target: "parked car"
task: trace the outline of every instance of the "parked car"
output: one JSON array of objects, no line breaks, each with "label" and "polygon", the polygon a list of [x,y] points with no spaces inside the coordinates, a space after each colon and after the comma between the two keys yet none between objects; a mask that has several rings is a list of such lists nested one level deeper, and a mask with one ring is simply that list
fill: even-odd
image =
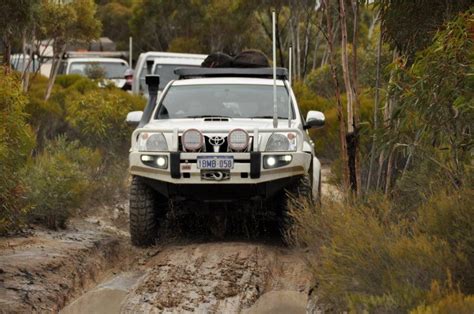
[{"label": "parked car", "polygon": [[132,92],[135,94],[142,94],[147,96],[148,92],[145,82],[145,76],[149,74],[156,74],[160,75],[160,91],[162,91],[168,82],[177,78],[178,77],[174,74],[174,70],[179,67],[199,67],[206,57],[208,55],[196,54],[177,53],[161,52],[148,52],[140,54],[135,69],[134,77],[132,85]]},{"label": "parked car", "polygon": [[132,242],[136,245],[145,245],[153,243],[161,220],[172,207],[190,202],[202,205],[190,206],[194,211],[211,204],[243,204],[250,201],[259,206],[270,206],[274,212],[286,210],[285,189],[314,200],[319,200],[321,188],[321,164],[314,152],[313,143],[305,130],[324,126],[325,119],[323,113],[311,110],[303,120],[294,94],[288,82],[286,69],[277,68],[276,93],[276,117],[273,94],[274,82],[272,78],[273,68],[182,68],[174,72],[179,79],[168,82],[157,102],[157,93],[161,84],[160,77],[152,75],[146,77],[150,93],[149,101],[144,112],[130,112],[127,117],[127,122],[138,127],[133,133],[129,158],[132,178],[130,197],[130,229]]}]

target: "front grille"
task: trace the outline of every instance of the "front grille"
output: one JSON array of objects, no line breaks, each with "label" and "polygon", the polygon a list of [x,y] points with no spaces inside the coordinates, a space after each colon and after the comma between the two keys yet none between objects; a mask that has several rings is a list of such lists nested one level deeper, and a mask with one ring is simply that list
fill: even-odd
[{"label": "front grille", "polygon": [[[205,136],[205,151],[208,152],[215,152],[214,149],[214,146],[210,143],[211,139],[215,136]],[[219,147],[219,151],[215,151],[218,152],[227,152],[228,150],[228,144],[227,137],[222,137],[224,141],[222,144],[223,145],[217,146]]]}]

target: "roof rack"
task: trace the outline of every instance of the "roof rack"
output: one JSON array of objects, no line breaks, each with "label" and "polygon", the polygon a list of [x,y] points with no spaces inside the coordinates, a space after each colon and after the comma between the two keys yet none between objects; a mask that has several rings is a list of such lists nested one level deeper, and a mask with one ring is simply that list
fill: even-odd
[{"label": "roof rack", "polygon": [[[201,77],[243,77],[266,78],[273,78],[273,68],[267,68],[178,68],[173,71],[181,79],[185,79]],[[286,68],[277,68],[276,73],[277,79],[283,79],[283,80],[288,78],[288,72]]]}]

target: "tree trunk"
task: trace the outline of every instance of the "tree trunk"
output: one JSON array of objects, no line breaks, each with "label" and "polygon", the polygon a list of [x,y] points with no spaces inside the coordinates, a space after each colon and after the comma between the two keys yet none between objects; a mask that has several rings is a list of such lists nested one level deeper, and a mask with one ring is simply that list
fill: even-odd
[{"label": "tree trunk", "polygon": [[279,25],[279,21],[278,23],[279,17],[279,13],[277,10],[276,15],[276,37],[277,43],[276,43],[278,48],[280,60],[280,65],[281,67],[285,67],[285,62],[283,54],[282,46],[281,41],[281,35]]},{"label": "tree trunk", "polygon": [[358,188],[357,181],[357,168],[356,164],[357,158],[357,134],[355,114],[355,106],[356,98],[353,85],[351,80],[350,73],[349,60],[347,42],[347,24],[344,0],[339,0],[339,11],[341,31],[341,53],[343,77],[347,96],[347,132],[346,136],[347,146],[347,163],[343,165],[349,175],[349,182],[351,191],[357,194]]},{"label": "tree trunk", "polygon": [[[389,128],[394,127],[391,120],[393,109],[393,101],[392,97],[389,92],[387,96],[386,102],[384,110],[384,127]],[[386,152],[382,151],[379,157],[379,167],[377,179],[377,189],[379,189],[381,183],[385,158],[385,153]],[[387,188],[387,179],[391,179],[391,172],[393,157],[392,159],[393,155],[392,150],[389,154],[389,162],[387,162],[387,166],[385,186],[386,193],[388,193]],[[393,58],[392,62],[395,62],[398,56],[398,52],[395,49],[393,52]],[[389,86],[393,80],[394,71],[390,72]]]},{"label": "tree trunk", "polygon": [[316,67],[317,55],[318,47],[319,49],[320,37],[320,31],[319,28],[316,34],[316,39],[314,48],[313,52],[313,56],[312,69],[313,71]]},{"label": "tree trunk", "polygon": [[307,16],[306,24],[305,29],[305,41],[303,59],[303,67],[302,74],[303,80],[306,76],[309,50],[311,34],[311,23],[312,11],[310,11]]},{"label": "tree trunk", "polygon": [[3,62],[5,74],[8,74],[11,70],[11,41],[8,35],[4,35],[3,39],[4,49],[3,58]]},{"label": "tree trunk", "polygon": [[373,32],[378,21],[379,21],[380,13],[381,13],[379,9],[374,17],[369,28],[368,35],[368,39],[370,40],[372,38]]},{"label": "tree trunk", "polygon": [[55,53],[54,52],[53,58],[53,62],[51,70],[47,88],[45,95],[45,99],[43,100],[47,101],[50,98],[51,94],[55,81],[62,59],[62,57],[65,51],[66,47],[65,43],[61,48],[59,54]]},{"label": "tree trunk", "polygon": [[349,166],[355,178],[356,195],[360,197],[362,192],[360,157],[360,136],[359,132],[360,116],[360,104],[358,90],[357,53],[358,28],[359,14],[359,5],[357,0],[352,0],[353,20],[353,35],[352,39],[353,53],[351,77],[352,82],[354,107],[353,113],[354,115],[354,135],[352,140],[353,144],[353,150],[349,152],[350,164]]},{"label": "tree trunk", "polygon": [[376,133],[378,130],[378,112],[379,108],[380,84],[380,63],[381,55],[382,37],[382,33],[380,30],[377,47],[376,70],[376,74],[375,95],[373,113],[373,132],[372,145],[370,155],[370,160],[367,178],[366,192],[370,189],[372,175],[375,158],[375,149],[377,141],[376,137]]},{"label": "tree trunk", "polygon": [[390,191],[392,178],[393,170],[393,163],[395,151],[395,148],[392,148],[390,151],[387,163],[387,170],[386,174],[385,187],[384,191],[385,195],[388,195]]},{"label": "tree trunk", "polygon": [[[22,36],[22,40],[23,64],[22,75],[21,77],[23,90],[26,94],[27,90],[28,92],[30,73],[30,69],[33,65],[33,56],[31,47],[30,49],[30,53],[27,53],[26,45],[27,46],[26,30],[24,30]],[[24,61],[26,61],[26,57],[28,54],[29,58],[27,62]]]},{"label": "tree trunk", "polygon": [[301,51],[300,36],[299,13],[297,16],[295,25],[296,29],[296,59],[295,57],[296,63],[296,77],[299,79],[301,79]]},{"label": "tree trunk", "polygon": [[347,155],[346,128],[342,104],[340,95],[340,91],[335,64],[335,53],[333,47],[333,43],[334,41],[332,21],[330,14],[329,0],[323,0],[325,11],[328,34],[326,38],[328,42],[328,46],[329,62],[331,70],[332,76],[335,86],[335,95],[337,103],[337,107],[339,126],[340,153],[342,164],[344,165],[343,170],[343,189],[347,192],[349,189],[349,175],[348,170],[346,165],[348,164]]}]

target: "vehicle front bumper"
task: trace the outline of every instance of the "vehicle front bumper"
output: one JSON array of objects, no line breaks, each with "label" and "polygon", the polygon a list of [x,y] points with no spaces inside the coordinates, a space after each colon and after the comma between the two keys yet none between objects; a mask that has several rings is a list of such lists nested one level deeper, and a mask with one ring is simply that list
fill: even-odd
[{"label": "vehicle front bumper", "polygon": [[[129,156],[130,162],[130,173],[134,175],[158,181],[181,185],[208,185],[257,184],[303,175],[310,171],[312,157],[310,153],[302,152],[263,152],[241,153],[181,153],[175,152],[171,153],[153,152],[140,152],[132,151]],[[196,160],[198,155],[207,156],[234,156],[234,168],[230,170],[230,179],[220,181],[204,180],[201,176],[201,170],[197,168],[197,164]],[[291,155],[293,160],[287,165],[276,168],[266,169],[263,166],[263,160],[265,155]],[[141,160],[141,155],[157,155],[166,156],[168,159],[167,169],[160,169],[146,165]]]}]

